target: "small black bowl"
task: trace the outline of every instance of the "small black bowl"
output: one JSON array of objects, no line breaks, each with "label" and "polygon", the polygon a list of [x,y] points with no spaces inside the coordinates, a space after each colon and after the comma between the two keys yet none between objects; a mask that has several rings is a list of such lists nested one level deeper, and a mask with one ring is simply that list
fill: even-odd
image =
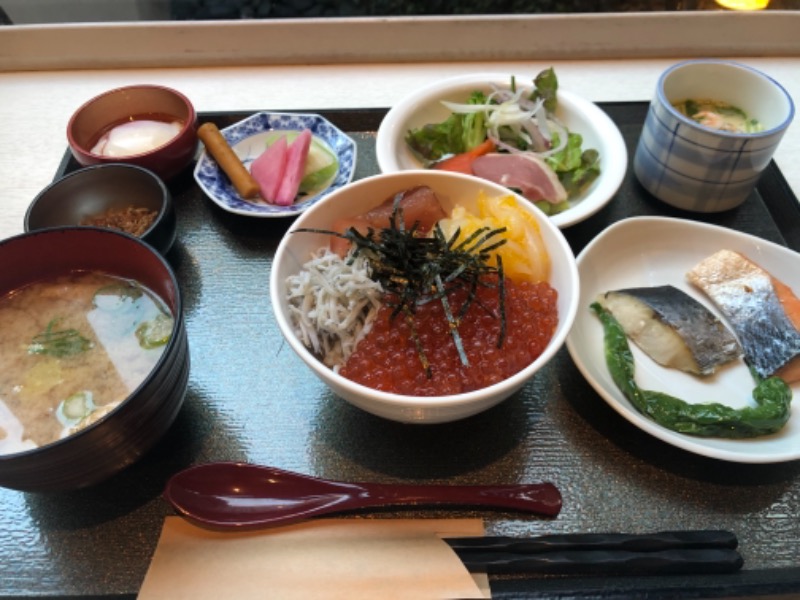
[{"label": "small black bowl", "polygon": [[0,455],[0,486],[24,491],[45,492],[79,489],[98,483],[134,463],[163,436],[174,421],[183,403],[188,385],[190,355],[179,284],[168,262],[150,246],[130,235],[103,228],[81,227],[62,227],[30,232],[0,241],[0,296],[36,281],[80,270],[93,270],[139,282],[161,298],[170,310],[174,320],[170,337],[159,360],[141,384],[111,411],[83,429],[59,440],[31,449]]},{"label": "small black bowl", "polygon": [[92,166],[77,170],[55,181],[37,195],[26,212],[24,226],[26,232],[56,227],[84,225],[85,219],[104,214],[111,210],[124,210],[128,208],[142,208],[157,212],[151,226],[137,236],[164,255],[170,250],[176,238],[176,218],[171,194],[162,180],[153,172],[138,166],[119,163]]}]

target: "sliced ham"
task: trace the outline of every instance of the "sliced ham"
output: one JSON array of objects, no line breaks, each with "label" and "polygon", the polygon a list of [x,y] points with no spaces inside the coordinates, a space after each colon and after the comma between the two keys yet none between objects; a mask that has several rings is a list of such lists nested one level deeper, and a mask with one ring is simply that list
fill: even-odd
[{"label": "sliced ham", "polygon": [[[430,231],[438,221],[447,216],[438,198],[432,189],[426,186],[420,186],[403,191],[399,206],[403,209],[403,220],[405,228],[411,228],[416,222],[418,231],[424,234]],[[339,219],[333,224],[333,231],[343,233],[350,228],[354,228],[365,235],[369,229],[378,230],[390,227],[390,221],[395,205],[395,196],[393,195],[378,206],[363,214],[358,216]],[[350,247],[350,241],[335,236],[331,241],[331,250],[342,256],[346,255]]]},{"label": "sliced ham", "polygon": [[540,157],[529,153],[491,153],[478,157],[472,164],[473,173],[477,176],[513,189],[519,190],[524,197],[534,202],[543,200],[556,204],[567,200],[567,192],[559,180],[557,175]]},{"label": "sliced ham", "polygon": [[278,140],[273,143],[250,164],[250,173],[259,185],[261,198],[270,203],[274,202],[284,174],[288,147],[285,136],[281,136]]},{"label": "sliced ham", "polygon": [[306,163],[312,138],[312,132],[308,129],[304,129],[288,147],[287,151],[285,168],[282,179],[274,200],[275,204],[285,206],[291,205],[297,195],[299,187],[304,175]]}]

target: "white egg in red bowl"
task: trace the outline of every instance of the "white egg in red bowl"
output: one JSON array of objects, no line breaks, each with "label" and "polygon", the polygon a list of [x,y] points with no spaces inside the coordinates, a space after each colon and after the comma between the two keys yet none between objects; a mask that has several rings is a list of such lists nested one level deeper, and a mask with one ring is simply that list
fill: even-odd
[{"label": "white egg in red bowl", "polygon": [[87,101],[74,112],[68,123],[66,132],[71,153],[77,162],[84,167],[112,163],[126,163],[150,170],[164,180],[175,178],[192,163],[197,145],[197,114],[191,101],[181,92],[164,86],[143,84],[126,86],[109,90]]},{"label": "white egg in red bowl", "polygon": [[392,106],[379,127],[376,140],[376,155],[381,172],[386,173],[426,168],[457,171],[488,179],[516,191],[543,210],[557,227],[564,228],[589,218],[611,201],[624,180],[628,162],[625,142],[616,124],[598,105],[558,85],[557,73],[550,68],[532,76],[491,73],[469,74],[446,79],[413,91]]},{"label": "white egg in red bowl", "polygon": [[404,423],[438,423],[454,421],[485,411],[517,392],[548,363],[563,344],[576,315],[579,284],[575,258],[561,231],[535,206],[498,184],[458,173],[420,170],[376,175],[338,189],[301,214],[278,246],[271,271],[270,292],[274,314],[287,343],[312,372],[338,396],[373,415]]}]

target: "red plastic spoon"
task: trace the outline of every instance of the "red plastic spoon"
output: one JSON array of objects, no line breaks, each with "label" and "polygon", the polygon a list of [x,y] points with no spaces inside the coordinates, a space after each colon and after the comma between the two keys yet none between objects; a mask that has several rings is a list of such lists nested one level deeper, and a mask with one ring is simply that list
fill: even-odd
[{"label": "red plastic spoon", "polygon": [[270,467],[230,462],[220,462],[195,466],[179,472],[169,480],[164,493],[165,498],[187,519],[201,526],[216,529],[251,529],[285,524],[325,514],[379,506],[406,505],[449,505],[502,508],[534,513],[546,516],[557,516],[562,506],[561,494],[552,483],[466,486],[444,485],[404,485],[369,483],[349,483],[319,479]]}]

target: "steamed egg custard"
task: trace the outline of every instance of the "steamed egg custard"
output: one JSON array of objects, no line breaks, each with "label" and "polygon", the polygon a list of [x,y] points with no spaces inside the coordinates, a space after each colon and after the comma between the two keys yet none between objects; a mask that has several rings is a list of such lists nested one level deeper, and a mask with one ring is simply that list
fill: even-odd
[{"label": "steamed egg custard", "polygon": [[733,133],[754,133],[763,131],[763,126],[758,120],[747,115],[745,111],[738,107],[723,101],[708,99],[686,99],[672,104],[674,108],[699,124],[710,128]]},{"label": "steamed egg custard", "polygon": [[141,384],[159,360],[172,333],[173,317],[161,299],[137,282],[91,271],[77,271],[70,274],[36,282],[15,290],[0,298],[0,381],[0,454],[10,454],[47,444],[72,434],[100,418],[113,409]]},{"label": "steamed egg custard", "polygon": [[[549,283],[550,261],[535,216],[518,208],[514,195],[491,197],[481,193],[474,213],[458,205],[447,215],[431,188],[415,188],[398,194],[370,212],[369,224],[352,218],[350,227],[333,239],[347,238],[353,246],[345,256],[322,248],[299,272],[286,281],[291,320],[299,339],[322,361],[345,377],[370,388],[411,396],[434,396],[464,393],[498,383],[528,366],[544,351],[558,325],[557,292]],[[432,223],[403,215],[403,201],[414,214],[446,214]]]}]

